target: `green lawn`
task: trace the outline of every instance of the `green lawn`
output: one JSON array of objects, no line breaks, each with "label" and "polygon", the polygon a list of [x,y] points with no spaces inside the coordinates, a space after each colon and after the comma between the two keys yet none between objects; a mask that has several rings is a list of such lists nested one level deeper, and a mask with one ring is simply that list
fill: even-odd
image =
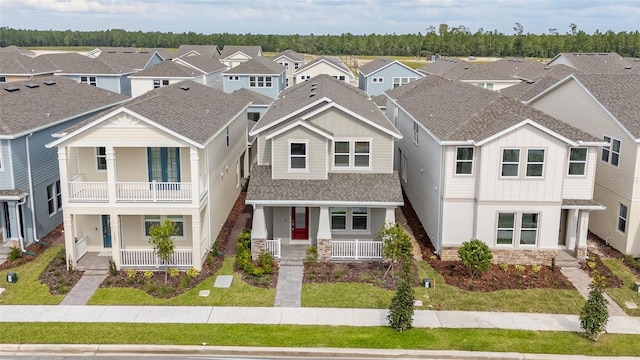
[{"label": "green lawn", "polygon": [[[0,286],[7,289],[0,297],[0,304],[10,305],[27,304],[37,304],[44,305],[59,304],[65,296],[61,295],[51,295],[48,286],[40,282],[39,276],[49,263],[63,247],[62,245],[56,245],[48,249],[34,260],[15,268],[4,270],[0,272]],[[18,279],[17,283],[7,283],[6,278],[8,272],[16,272]]]},{"label": "green lawn", "polygon": [[640,336],[604,334],[596,344],[578,333],[479,329],[413,329],[400,333],[386,327],[367,327],[279,325],[201,324],[131,324],[115,323],[105,324],[83,323],[2,323],[1,343],[38,343],[61,344],[67,343],[86,344],[156,344],[199,345],[203,343],[215,346],[320,347],[355,348],[452,350],[568,354],[579,354],[597,356],[640,356]]},{"label": "green lawn", "polygon": [[[422,300],[424,305],[421,309],[429,309],[429,304],[435,309],[440,305],[442,310],[459,310],[548,313],[571,314],[579,314],[585,301],[576,290],[552,290],[548,289],[508,290],[483,293],[466,291],[446,284],[441,276],[424,261],[420,261],[418,265],[420,278],[431,278],[435,285],[429,289],[421,287],[415,288],[417,300]],[[336,284],[304,284],[302,291],[302,305],[308,307],[335,307],[388,308],[395,291],[381,289],[373,285],[348,283]]]},{"label": "green lawn", "polygon": [[640,309],[628,309],[625,305],[625,301],[631,301],[640,306],[640,294],[634,288],[634,283],[640,280],[618,259],[604,259],[603,257],[602,261],[618,277],[623,280],[623,286],[620,288],[609,288],[605,289],[606,293],[629,315],[634,316],[640,316]]},{"label": "green lawn", "polygon": [[[252,286],[243,281],[240,275],[233,272],[233,265],[236,257],[226,256],[221,268],[212,276],[205,280],[189,291],[170,299],[162,299],[156,298],[139,289],[129,288],[99,288],[89,301],[88,305],[179,305],[202,306],[273,306],[275,298],[275,289],[266,289]],[[231,288],[213,288],[213,284],[217,275],[233,275],[234,279]],[[208,297],[202,297],[198,296],[199,291],[206,289],[212,291]]]}]

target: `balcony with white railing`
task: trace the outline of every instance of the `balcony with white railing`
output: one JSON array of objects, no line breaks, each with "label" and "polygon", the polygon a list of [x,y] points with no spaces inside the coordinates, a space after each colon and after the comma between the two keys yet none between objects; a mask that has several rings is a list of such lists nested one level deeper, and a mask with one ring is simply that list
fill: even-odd
[{"label": "balcony with white railing", "polygon": [[332,240],[331,243],[332,248],[331,259],[338,260],[345,260],[350,259],[355,260],[359,260],[382,259],[383,256],[382,251],[382,241],[365,241],[356,239],[352,241],[338,241]]},{"label": "balcony with white railing", "polygon": [[[192,184],[188,182],[161,182],[153,181],[151,182],[116,182],[114,198],[117,202],[192,202]],[[78,176],[69,183],[69,202],[108,202],[110,199],[109,187],[107,182],[89,182],[81,181],[82,177]]]}]

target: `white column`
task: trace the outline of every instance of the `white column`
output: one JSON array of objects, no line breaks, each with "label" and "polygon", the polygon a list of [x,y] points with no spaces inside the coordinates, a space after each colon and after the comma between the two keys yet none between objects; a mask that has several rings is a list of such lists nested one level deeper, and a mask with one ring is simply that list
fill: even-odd
[{"label": "white column", "polygon": [[319,219],[318,223],[318,227],[317,240],[325,240],[332,239],[330,220],[329,210],[329,206],[321,206],[320,209]]},{"label": "white column", "polygon": [[192,203],[195,205],[199,204],[200,194],[201,192],[199,178],[199,160],[198,149],[194,147],[190,147],[190,157],[191,175]]},{"label": "white column", "polygon": [[120,227],[120,220],[119,215],[115,214],[116,213],[111,213],[109,217],[110,223],[110,228],[112,243],[112,258],[115,263],[117,268],[120,269],[121,259],[120,254],[120,250],[123,244],[122,243]]},{"label": "white column", "polygon": [[67,165],[68,155],[68,151],[66,147],[58,147],[59,172],[60,181],[61,189],[62,201],[63,209],[68,204],[69,198],[68,168]]},{"label": "white column", "polygon": [[77,265],[77,260],[75,250],[75,241],[74,239],[75,235],[75,231],[72,220],[72,215],[67,211],[63,211],[63,224],[65,244],[67,264],[69,264],[69,260],[75,269]]},{"label": "white column", "polygon": [[587,238],[590,210],[580,210],[578,218],[578,228],[577,241],[575,249],[582,247],[587,247]]},{"label": "white column", "polygon": [[117,199],[116,194],[116,169],[115,171],[116,165],[116,155],[113,146],[107,146],[105,149],[106,156],[107,170],[107,176],[109,199],[109,203],[115,203]]},{"label": "white column", "polygon": [[195,215],[191,214],[192,228],[192,249],[193,253],[192,256],[193,262],[192,267],[199,271],[202,269],[201,244],[201,237],[200,218],[198,213]]},{"label": "white column", "polygon": [[395,208],[393,207],[387,207],[385,213],[385,224],[392,224],[396,222],[395,217]]},{"label": "white column", "polygon": [[255,205],[254,208],[252,224],[252,230],[251,235],[252,239],[266,239],[267,237],[266,222],[263,205]]},{"label": "white column", "polygon": [[567,222],[566,241],[566,245],[567,249],[576,249],[576,243],[578,224],[578,209],[569,209],[568,212]]}]

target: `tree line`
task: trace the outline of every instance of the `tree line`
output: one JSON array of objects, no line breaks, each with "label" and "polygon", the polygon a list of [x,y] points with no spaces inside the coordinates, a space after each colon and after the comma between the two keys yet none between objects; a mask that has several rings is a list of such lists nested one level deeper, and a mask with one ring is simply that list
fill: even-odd
[{"label": "tree line", "polygon": [[227,33],[216,34],[130,31],[119,29],[96,31],[49,30],[45,31],[0,27],[0,46],[36,47],[41,46],[96,46],[155,48],[175,48],[183,44],[217,45],[222,48],[226,45],[261,45],[264,52],[278,52],[289,49],[302,53],[325,55],[371,55],[428,57],[434,54],[453,56],[516,56],[550,58],[561,52],[616,52],[623,56],[639,57],[640,35],[638,30],[626,32],[596,31],[592,34],[579,30],[575,24],[571,24],[568,31],[562,34],[551,28],[547,34],[525,33],[522,25],[516,22],[513,35],[479,28],[475,33],[463,26],[452,27],[447,24],[426,27],[424,34],[378,34],[356,35],[346,33],[339,35],[298,35],[231,34]]}]

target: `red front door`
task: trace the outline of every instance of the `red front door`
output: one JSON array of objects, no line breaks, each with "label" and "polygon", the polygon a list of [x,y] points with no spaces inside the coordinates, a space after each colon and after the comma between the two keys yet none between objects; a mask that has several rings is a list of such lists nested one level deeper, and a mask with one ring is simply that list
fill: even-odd
[{"label": "red front door", "polygon": [[308,229],[309,211],[309,207],[291,207],[291,240],[308,240]]}]

